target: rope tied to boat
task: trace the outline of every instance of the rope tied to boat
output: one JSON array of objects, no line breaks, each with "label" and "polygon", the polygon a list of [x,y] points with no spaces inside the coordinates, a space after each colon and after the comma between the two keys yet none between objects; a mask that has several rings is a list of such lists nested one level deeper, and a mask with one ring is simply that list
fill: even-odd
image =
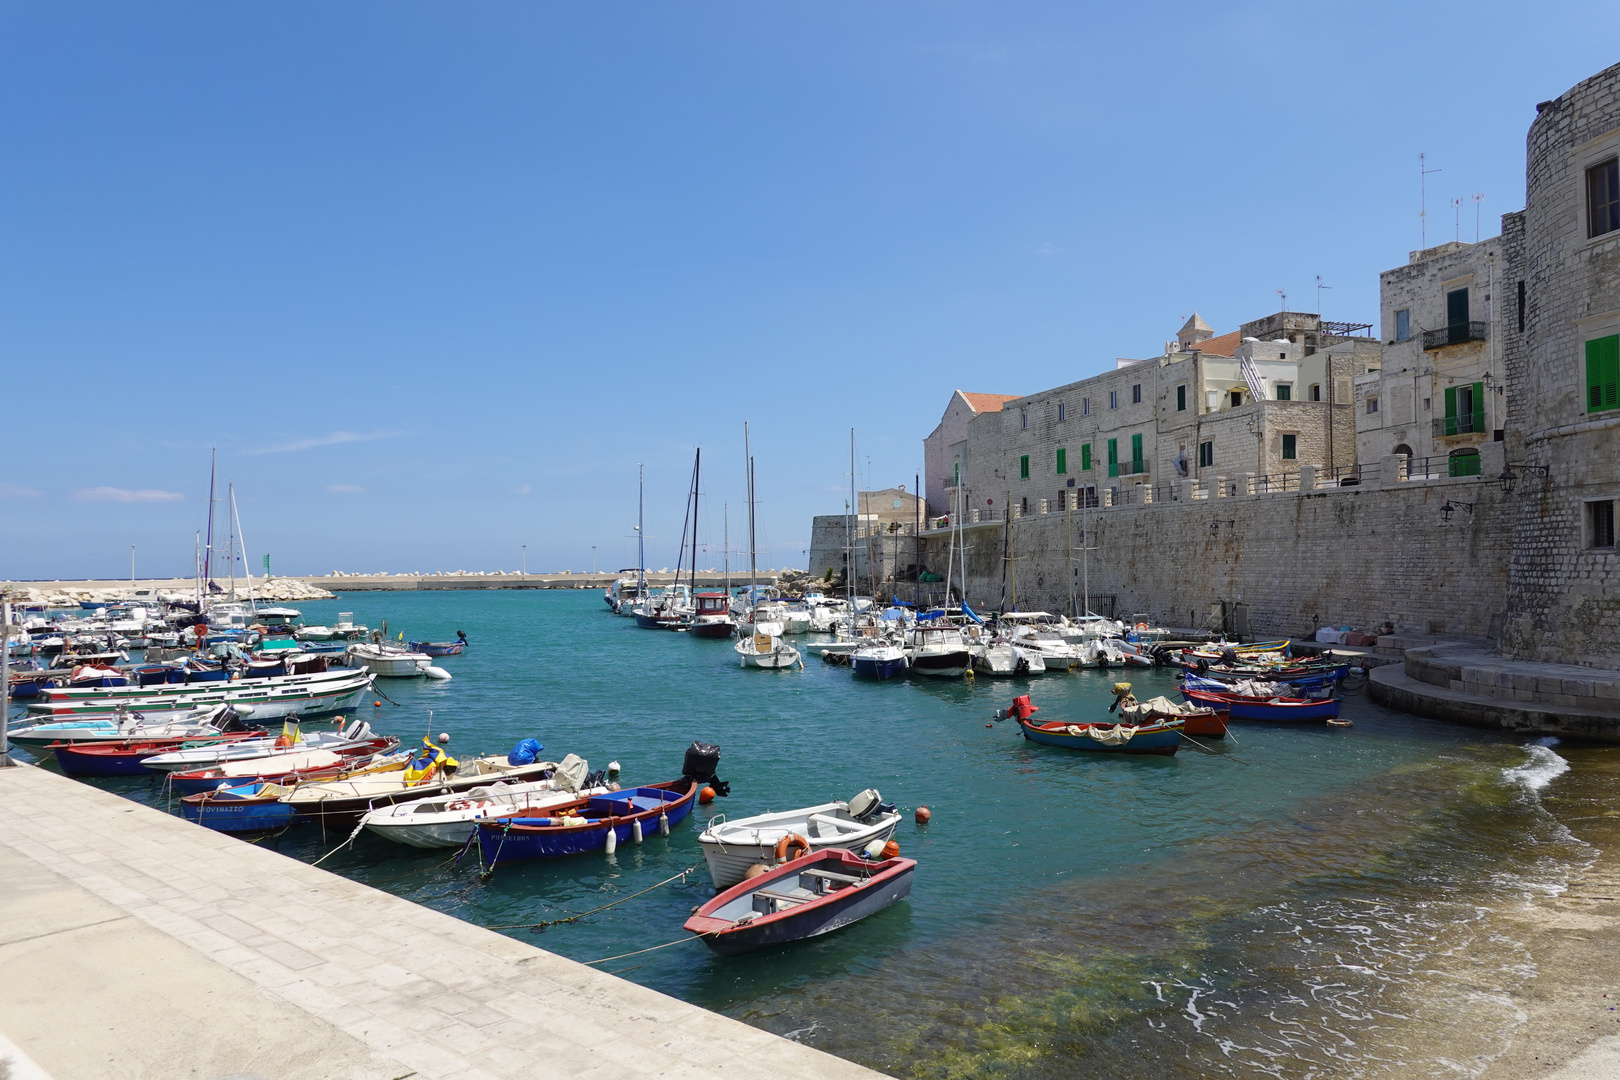
[{"label": "rope tied to boat", "polygon": [[587,965],[599,964],[631,957],[666,948],[686,942],[697,941],[720,932],[721,931],[708,931],[643,949],[600,959],[581,962]]},{"label": "rope tied to boat", "polygon": [[637,892],[596,908],[564,918],[530,923],[493,926],[485,927],[490,930],[526,929],[536,933],[543,932],[548,926],[567,924],[616,906],[678,880],[684,885],[687,876],[703,868],[703,864],[695,864],[677,874]]},{"label": "rope tied to boat", "polygon": [[328,858],[353,842],[364,828],[364,816],[344,841],[310,865],[318,866]]}]

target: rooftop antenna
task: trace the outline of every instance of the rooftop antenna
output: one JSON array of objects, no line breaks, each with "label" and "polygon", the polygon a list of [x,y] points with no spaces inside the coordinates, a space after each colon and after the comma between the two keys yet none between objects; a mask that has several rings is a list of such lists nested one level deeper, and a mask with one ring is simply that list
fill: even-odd
[{"label": "rooftop antenna", "polygon": [[1480,242],[1480,234],[1481,230],[1480,219],[1480,205],[1486,196],[1482,193],[1474,193],[1471,198],[1475,205],[1476,213],[1476,243]]},{"label": "rooftop antenna", "polygon": [[1456,197],[1451,200],[1454,210],[1454,241],[1460,242],[1460,207],[1463,201],[1461,197]]},{"label": "rooftop antenna", "polygon": [[1280,311],[1285,312],[1288,310],[1287,305],[1287,298],[1285,289],[1280,288],[1275,290],[1280,299]]},{"label": "rooftop antenna", "polygon": [[1316,282],[1318,317],[1322,311],[1321,292],[1325,289],[1331,290],[1333,286],[1327,286],[1323,284],[1321,275],[1315,275]]},{"label": "rooftop antenna", "polygon": [[1426,233],[1426,176],[1431,173],[1437,173],[1443,170],[1437,169],[1430,170],[1426,168],[1426,154],[1420,152],[1420,219],[1421,241],[1420,247],[1427,248]]}]

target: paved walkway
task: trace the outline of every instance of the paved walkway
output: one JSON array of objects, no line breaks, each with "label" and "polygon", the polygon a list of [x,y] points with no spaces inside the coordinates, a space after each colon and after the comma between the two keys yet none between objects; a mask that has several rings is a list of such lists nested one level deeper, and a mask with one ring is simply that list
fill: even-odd
[{"label": "paved walkway", "polygon": [[545,1078],[692,1078],[875,1080],[882,1075],[248,843],[225,836],[45,770],[25,766],[0,771],[0,1031],[55,1079],[354,1080]]}]

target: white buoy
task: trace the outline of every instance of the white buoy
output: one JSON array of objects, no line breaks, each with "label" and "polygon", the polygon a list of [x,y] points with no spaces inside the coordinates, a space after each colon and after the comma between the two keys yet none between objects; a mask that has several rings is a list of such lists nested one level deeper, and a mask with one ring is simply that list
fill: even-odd
[{"label": "white buoy", "polygon": [[611,827],[607,831],[604,847],[605,854],[611,855],[615,853],[617,844],[616,839],[616,829]]},{"label": "white buoy", "polygon": [[631,833],[631,837],[634,843],[638,844],[642,843],[643,839],[642,826],[641,821],[638,819],[632,822]]},{"label": "white buoy", "polygon": [[447,681],[452,678],[451,674],[443,668],[431,665],[423,665],[421,669],[423,674],[430,679],[441,681]]},{"label": "white buoy", "polygon": [[667,813],[661,813],[658,827],[660,836],[667,837],[670,832],[670,823]]}]

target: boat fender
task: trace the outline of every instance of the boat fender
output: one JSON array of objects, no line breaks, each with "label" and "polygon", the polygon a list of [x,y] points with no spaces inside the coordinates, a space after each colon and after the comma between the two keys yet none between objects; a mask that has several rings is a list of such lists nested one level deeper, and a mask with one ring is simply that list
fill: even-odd
[{"label": "boat fender", "polygon": [[631,832],[631,838],[634,843],[639,844],[643,842],[643,837],[641,821],[639,819],[632,821]]},{"label": "boat fender", "polygon": [[897,857],[900,853],[900,847],[896,841],[891,839],[884,844],[881,850],[881,854],[884,859],[891,859]]},{"label": "boat fender", "polygon": [[429,679],[440,681],[449,681],[452,677],[450,673],[443,668],[431,665],[421,665],[421,672]]},{"label": "boat fender", "polygon": [[604,852],[609,855],[614,855],[617,846],[616,833],[616,828],[611,827],[606,830],[606,836],[604,844]]},{"label": "boat fender", "polygon": [[667,813],[661,813],[658,826],[660,836],[667,837],[670,833],[670,823]]},{"label": "boat fender", "polygon": [[882,857],[885,845],[885,841],[881,839],[875,839],[863,848],[862,853],[864,857],[870,860],[876,860]]},{"label": "boat fender", "polygon": [[798,834],[789,833],[779,840],[774,849],[774,857],[779,862],[787,861],[801,857],[810,853],[810,844],[806,838]]}]

